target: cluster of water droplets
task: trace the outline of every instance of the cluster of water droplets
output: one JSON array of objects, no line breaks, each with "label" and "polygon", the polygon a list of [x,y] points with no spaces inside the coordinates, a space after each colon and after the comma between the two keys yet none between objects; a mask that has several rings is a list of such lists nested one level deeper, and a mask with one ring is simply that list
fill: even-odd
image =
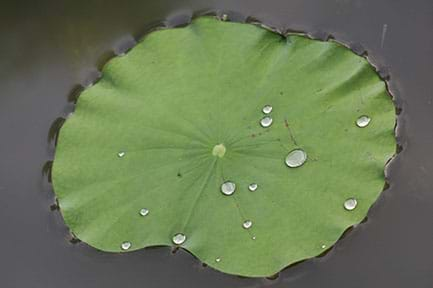
[{"label": "cluster of water droplets", "polygon": [[[307,160],[307,153],[303,150],[298,148],[289,152],[285,159],[285,164],[290,168],[296,168],[302,166]],[[272,124],[273,120],[270,114],[274,108],[270,105],[265,105],[262,110],[265,115],[260,121],[260,125],[264,128],[269,128]],[[221,184],[220,192],[226,196],[230,196],[234,194],[236,190],[236,184],[232,181],[226,181]],[[353,197],[345,200],[343,204],[344,210],[351,211],[357,207],[358,201]],[[365,115],[361,115],[356,121],[356,125],[360,128],[364,128],[368,126],[371,120],[371,118]],[[187,239],[186,235],[182,233],[177,233],[172,238],[172,242],[176,245],[182,245]],[[213,152],[214,156],[224,157],[225,147],[222,145],[217,145]],[[121,243],[121,250],[129,250],[133,244],[129,241],[125,241]],[[242,228],[248,230],[253,226],[253,222],[250,220],[245,220],[242,224]],[[254,182],[248,185],[248,189],[250,192],[254,192],[259,188],[258,184]],[[147,216],[150,212],[146,207],[139,210],[139,214],[143,217]],[[127,153],[124,151],[120,151],[116,154],[119,158],[123,158]],[[217,257],[214,262],[218,263],[221,262],[221,257]],[[320,248],[324,249],[327,247],[324,243]],[[255,240],[256,236],[253,235],[250,239]]]},{"label": "cluster of water droplets", "polygon": [[263,128],[267,128],[271,126],[273,122],[273,120],[270,114],[272,112],[273,108],[271,105],[265,105],[262,110],[262,112],[266,115],[260,120],[260,124]]},{"label": "cluster of water droplets", "polygon": [[[355,122],[357,127],[361,128],[365,128],[366,127],[370,124],[371,120],[372,119],[368,116],[366,115],[361,115],[361,116],[357,118],[356,122]],[[346,199],[343,204],[344,209],[348,211],[352,211],[357,207],[358,203],[357,199],[352,197],[347,199]]]}]

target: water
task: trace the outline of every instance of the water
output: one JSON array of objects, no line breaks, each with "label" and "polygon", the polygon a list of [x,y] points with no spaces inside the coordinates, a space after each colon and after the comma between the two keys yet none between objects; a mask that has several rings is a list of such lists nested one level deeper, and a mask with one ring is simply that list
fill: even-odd
[{"label": "water", "polygon": [[263,128],[267,128],[271,126],[273,121],[273,120],[270,116],[266,116],[264,117],[260,120],[260,124]]},{"label": "water", "polygon": [[364,115],[364,116],[359,117],[356,122],[356,125],[361,128],[367,127],[371,120],[371,118],[368,118],[370,117]]},{"label": "water", "polygon": [[121,244],[121,248],[122,250],[126,250],[130,249],[131,245],[132,245],[131,242],[126,241]]},{"label": "water", "polygon": [[[139,287],[229,287],[315,287],[319,284],[324,287],[343,287],[360,285],[364,287],[431,287],[433,238],[430,227],[433,198],[432,162],[433,133],[429,133],[433,119],[431,88],[433,37],[431,30],[433,2],[429,1],[312,1],[256,1],[167,1],[153,2],[132,0],[127,5],[113,1],[98,2],[72,1],[60,4],[48,1],[22,3],[17,1],[4,4],[0,12],[0,34],[3,38],[0,61],[0,128],[2,138],[0,149],[4,152],[0,164],[1,226],[5,237],[0,238],[0,247],[9,247],[2,251],[0,284],[5,287],[51,287],[55,282],[58,287]],[[315,35],[332,35],[352,47],[367,50],[370,58],[386,76],[386,66],[391,76],[390,87],[400,104],[405,103],[399,119],[399,144],[404,146],[403,151],[390,165],[388,178],[391,185],[369,212],[369,220],[351,231],[337,244],[338,248],[323,257],[299,263],[281,272],[278,280],[250,279],[226,275],[209,268],[197,269],[197,259],[181,249],[173,255],[167,247],[150,248],[123,254],[102,253],[81,242],[73,245],[68,242],[70,235],[58,210],[50,211],[49,207],[55,202],[50,184],[41,175],[41,167],[53,158],[53,143],[47,141],[47,132],[55,119],[67,116],[74,108],[68,101],[71,90],[86,81],[106,60],[109,54],[175,13],[182,15],[209,8],[223,9],[231,19],[242,21],[250,15],[280,29],[306,30]],[[381,45],[383,25],[387,24],[386,37]],[[416,21],[403,21],[412,15],[416,15]]]},{"label": "water", "polygon": [[252,227],[253,224],[251,220],[247,220],[243,222],[242,226],[244,229],[248,229]]},{"label": "water", "polygon": [[265,105],[262,110],[263,113],[266,114],[270,114],[272,112],[273,108],[271,105]]},{"label": "water", "polygon": [[258,184],[254,183],[250,184],[248,187],[249,191],[253,192],[257,190],[258,186]]},{"label": "water", "polygon": [[307,155],[306,152],[300,149],[295,149],[288,154],[285,160],[286,165],[291,168],[296,168],[301,166],[305,163],[307,159]]},{"label": "water", "polygon": [[177,245],[181,245],[186,241],[186,237],[185,235],[181,233],[178,233],[174,235],[172,239],[172,242]]},{"label": "water", "polygon": [[142,208],[139,213],[141,216],[147,216],[149,214],[149,210],[145,208]]},{"label": "water", "polygon": [[351,211],[355,209],[357,205],[358,204],[356,199],[352,198],[347,199],[344,203],[344,208],[349,211]]},{"label": "water", "polygon": [[225,181],[221,186],[221,192],[225,195],[229,196],[233,194],[234,193],[236,189],[236,185],[235,183],[230,181]]}]

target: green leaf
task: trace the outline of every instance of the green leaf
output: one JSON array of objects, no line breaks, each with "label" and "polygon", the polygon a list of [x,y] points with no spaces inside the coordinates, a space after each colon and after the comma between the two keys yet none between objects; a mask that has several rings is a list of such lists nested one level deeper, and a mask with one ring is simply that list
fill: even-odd
[{"label": "green leaf", "polygon": [[[152,32],[125,56],[113,59],[104,67],[102,79],[79,97],[75,113],[66,122],[60,133],[53,169],[53,184],[66,223],[79,239],[100,250],[113,252],[130,251],[157,245],[174,245],[173,236],[180,232],[187,238],[179,245],[213,268],[227,273],[248,276],[268,276],[295,262],[320,254],[334,244],[347,228],[361,221],[384,187],[384,164],[395,152],[394,124],[395,116],[394,106],[385,86],[369,63],[338,43],[312,40],[300,35],[281,36],[254,25],[224,22],[204,16],[186,27]],[[306,151],[307,159],[299,168],[289,168],[285,162],[286,156],[295,149]],[[260,121],[265,115],[261,109],[266,105],[272,105],[272,126],[261,128]],[[237,187],[230,197],[221,193],[221,184],[231,180]],[[357,127],[356,120],[365,114],[372,120],[365,128]],[[349,211],[342,205],[349,197],[357,200],[356,209]],[[257,191],[251,192],[247,187],[252,183],[258,183]],[[245,220],[253,221],[249,230],[242,227]],[[145,217],[139,214],[143,207],[149,211]]]}]

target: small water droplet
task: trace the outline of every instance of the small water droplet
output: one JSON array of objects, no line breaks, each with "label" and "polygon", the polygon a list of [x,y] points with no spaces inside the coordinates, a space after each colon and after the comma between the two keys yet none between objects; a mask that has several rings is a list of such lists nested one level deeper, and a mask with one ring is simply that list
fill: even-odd
[{"label": "small water droplet", "polygon": [[263,128],[267,128],[270,127],[273,121],[271,117],[270,116],[266,116],[264,117],[260,120],[260,124]]},{"label": "small water droplet", "polygon": [[303,165],[307,159],[307,155],[306,152],[300,149],[294,149],[296,150],[292,150],[287,156],[285,160],[286,165],[291,168],[295,168],[299,167]]},{"label": "small water droplet", "polygon": [[326,245],[322,245],[321,248],[324,249],[326,248]]},{"label": "small water droplet", "polygon": [[243,222],[242,227],[246,229],[247,229],[251,228],[253,223],[252,222],[251,220],[247,220]]},{"label": "small water droplet", "polygon": [[236,184],[230,181],[225,181],[221,186],[221,192],[225,195],[229,196],[233,194],[235,192],[236,188]]},{"label": "small water droplet", "polygon": [[139,213],[140,213],[141,216],[147,216],[149,214],[149,210],[145,208],[142,208]]},{"label": "small water droplet", "polygon": [[273,108],[271,105],[265,105],[262,110],[262,111],[264,114],[268,114],[272,112]]},{"label": "small water droplet", "polygon": [[174,235],[172,240],[174,244],[179,245],[183,244],[186,240],[186,236],[185,235],[181,233],[178,233]]},{"label": "small water droplet", "polygon": [[252,236],[252,240],[256,240],[256,236]]},{"label": "small water droplet", "polygon": [[119,158],[121,158],[125,156],[126,152],[122,151],[119,151],[121,152],[117,152],[119,153],[117,154]]},{"label": "small water droplet", "polygon": [[255,183],[251,183],[248,187],[249,191],[253,192],[257,190],[258,186],[259,185]]},{"label": "small water droplet", "polygon": [[372,119],[365,115],[364,115],[360,117],[356,120],[356,125],[361,128],[363,128],[367,126],[369,125],[367,124],[369,124],[371,120]]},{"label": "small water droplet", "polygon": [[357,200],[354,198],[351,198],[347,199],[344,203],[344,208],[349,211],[351,211],[355,209],[357,205]]},{"label": "small water droplet", "polygon": [[131,242],[126,241],[121,244],[121,249],[124,250],[128,250],[131,246]]},{"label": "small water droplet", "polygon": [[216,257],[215,262],[219,263],[221,260],[221,258],[217,258]]}]

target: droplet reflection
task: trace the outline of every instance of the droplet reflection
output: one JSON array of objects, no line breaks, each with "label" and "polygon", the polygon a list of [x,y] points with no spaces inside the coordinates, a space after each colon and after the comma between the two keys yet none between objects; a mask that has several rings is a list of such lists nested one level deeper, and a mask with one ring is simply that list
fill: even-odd
[{"label": "droplet reflection", "polygon": [[372,119],[365,115],[364,115],[360,117],[359,117],[356,122],[356,125],[361,128],[363,128],[367,126],[369,125],[367,124],[369,124],[371,120]]},{"label": "droplet reflection", "polygon": [[295,168],[299,167],[303,165],[307,159],[307,155],[306,152],[300,149],[294,149],[296,150],[292,150],[287,156],[285,160],[286,165],[291,168]]},{"label": "droplet reflection", "polygon": [[142,208],[139,213],[140,213],[141,216],[147,216],[149,214],[149,210],[145,208]]},{"label": "droplet reflection", "polygon": [[121,249],[124,250],[128,250],[131,246],[131,242],[126,241],[121,244]]},{"label": "droplet reflection", "polygon": [[179,245],[183,244],[186,240],[186,236],[185,235],[181,233],[178,233],[174,235],[172,240],[174,244]]},{"label": "droplet reflection", "polygon": [[266,116],[264,117],[260,120],[260,124],[263,128],[267,128],[271,126],[273,121],[271,117],[270,116]]},{"label": "droplet reflection", "polygon": [[344,208],[349,211],[351,211],[355,209],[357,205],[357,200],[354,198],[351,198],[347,199],[344,203]]},{"label": "droplet reflection", "polygon": [[265,105],[262,110],[262,111],[264,114],[268,114],[272,112],[273,107],[270,105]]},{"label": "droplet reflection", "polygon": [[250,184],[248,187],[249,191],[253,192],[257,190],[258,186],[258,184],[254,183]]},{"label": "droplet reflection", "polygon": [[221,186],[221,192],[225,195],[229,196],[233,194],[235,192],[236,188],[236,184],[230,181],[225,181]]},{"label": "droplet reflection", "polygon": [[242,226],[244,229],[248,229],[252,227],[252,223],[253,224],[251,220],[247,220],[243,222]]}]

